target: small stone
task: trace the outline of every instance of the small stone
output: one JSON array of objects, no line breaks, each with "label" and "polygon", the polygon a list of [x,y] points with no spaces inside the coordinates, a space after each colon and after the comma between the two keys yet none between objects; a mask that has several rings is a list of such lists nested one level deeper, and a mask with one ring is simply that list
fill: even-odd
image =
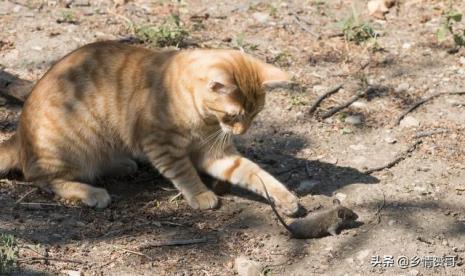
[{"label": "small stone", "polygon": [[460,57],[459,62],[463,65],[465,65],[465,57],[461,56],[463,57]]},{"label": "small stone", "polygon": [[302,180],[296,190],[297,193],[301,194],[308,193],[316,186],[320,184],[320,181],[314,180]]},{"label": "small stone", "polygon": [[408,275],[413,276],[415,276],[419,274],[419,271],[415,269],[413,269],[409,271],[408,274]]},{"label": "small stone", "polygon": [[345,261],[350,264],[353,264],[354,263],[354,259],[352,258],[346,258]]},{"label": "small stone", "polygon": [[410,49],[412,47],[412,43],[404,43],[402,46],[403,49]]},{"label": "small stone", "polygon": [[266,23],[268,21],[269,17],[269,15],[265,13],[260,12],[256,12],[252,14],[253,18],[260,23]]},{"label": "small stone", "polygon": [[365,260],[368,255],[369,255],[370,251],[371,250],[368,249],[360,251],[357,255],[357,259],[360,261],[361,261]]},{"label": "small stone", "polygon": [[421,124],[420,123],[417,119],[412,116],[406,116],[400,123],[400,127],[403,128],[417,127]]},{"label": "small stone", "polygon": [[407,83],[405,82],[400,84],[395,88],[395,92],[398,93],[404,92],[408,90],[410,87],[411,86]]},{"label": "small stone", "polygon": [[345,122],[353,125],[358,125],[362,124],[362,120],[361,116],[355,115],[350,115],[345,118]]},{"label": "small stone", "polygon": [[394,220],[389,220],[388,225],[390,226],[394,225],[396,221]]},{"label": "small stone", "polygon": [[262,267],[259,263],[248,259],[244,256],[239,256],[239,257],[235,259],[235,268],[239,276],[259,276],[261,275]]},{"label": "small stone", "polygon": [[389,144],[393,144],[397,142],[397,141],[394,137],[388,136],[384,138],[384,141],[388,143]]},{"label": "small stone", "polygon": [[313,86],[313,92],[318,95],[320,96],[321,95],[327,91],[328,89],[328,87],[320,85],[317,85]]},{"label": "small stone", "polygon": [[296,118],[297,120],[301,120],[304,119],[306,114],[304,112],[300,111],[296,113]]},{"label": "small stone", "polygon": [[83,275],[81,271],[67,270],[64,270],[60,271],[64,274],[65,274],[69,276],[81,276]]},{"label": "small stone", "polygon": [[367,104],[363,102],[359,101],[355,101],[355,102],[351,104],[351,107],[361,109],[363,109],[367,107]]}]

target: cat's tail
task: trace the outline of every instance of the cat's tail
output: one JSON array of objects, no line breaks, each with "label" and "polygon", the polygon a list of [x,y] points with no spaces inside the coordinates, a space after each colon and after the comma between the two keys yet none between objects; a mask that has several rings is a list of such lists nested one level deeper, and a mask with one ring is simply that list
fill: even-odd
[{"label": "cat's tail", "polygon": [[3,175],[14,169],[19,169],[19,149],[16,134],[14,134],[11,138],[4,142],[0,144],[0,175]]}]

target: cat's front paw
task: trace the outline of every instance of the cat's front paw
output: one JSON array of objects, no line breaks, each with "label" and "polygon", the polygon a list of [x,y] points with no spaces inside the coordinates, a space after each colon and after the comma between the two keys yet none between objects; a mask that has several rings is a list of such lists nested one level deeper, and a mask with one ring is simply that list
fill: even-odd
[{"label": "cat's front paw", "polygon": [[205,191],[193,197],[192,199],[188,200],[188,202],[191,207],[195,209],[199,209],[203,210],[208,209],[213,209],[217,207],[219,202],[218,197],[211,191]]},{"label": "cat's front paw", "polygon": [[300,209],[299,200],[295,195],[288,191],[285,192],[287,193],[282,193],[281,195],[277,197],[277,204],[281,212],[287,216],[294,216],[298,213]]},{"label": "cat's front paw", "polygon": [[94,207],[100,209],[104,208],[108,206],[111,200],[111,198],[107,191],[105,189],[101,188],[92,187],[82,199],[81,198],[82,202],[91,207]]}]

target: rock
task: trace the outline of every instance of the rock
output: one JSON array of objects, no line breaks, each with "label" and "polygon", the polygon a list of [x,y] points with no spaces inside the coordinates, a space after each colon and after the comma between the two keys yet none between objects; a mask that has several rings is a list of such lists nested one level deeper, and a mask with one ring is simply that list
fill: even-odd
[{"label": "rock", "polygon": [[353,103],[352,102],[351,107],[355,108],[362,109],[367,107],[367,104],[363,102],[359,101],[357,101]]},{"label": "rock", "polygon": [[363,250],[359,252],[358,251],[357,258],[360,261],[364,261],[367,257],[369,255],[370,251],[369,249],[365,249],[367,250]]},{"label": "rock", "polygon": [[300,112],[297,112],[295,116],[296,118],[296,120],[301,120],[305,118],[306,113],[302,111],[298,111]]},{"label": "rock", "polygon": [[408,275],[415,276],[419,274],[419,271],[415,269],[413,269],[409,271],[408,274]]},{"label": "rock", "polygon": [[397,142],[397,141],[394,137],[388,136],[384,138],[384,141],[388,143],[389,144],[393,144]]},{"label": "rock", "polygon": [[239,276],[260,276],[263,268],[259,263],[248,259],[244,256],[239,256],[239,257],[235,259],[235,269],[237,272]]},{"label": "rock", "polygon": [[65,274],[69,276],[81,276],[83,275],[81,271],[67,270],[64,270],[60,271],[64,274]]},{"label": "rock", "polygon": [[417,119],[412,116],[406,116],[400,123],[400,127],[403,128],[417,127],[421,124],[420,123]]},{"label": "rock", "polygon": [[321,183],[320,181],[314,180],[302,180],[296,190],[296,192],[300,194],[309,193],[313,188]]},{"label": "rock", "polygon": [[389,220],[388,225],[390,226],[394,225],[396,221],[394,220]]},{"label": "rock", "polygon": [[252,17],[257,21],[260,23],[266,23],[269,19],[269,15],[265,13],[260,12],[256,12],[252,14]]},{"label": "rock", "polygon": [[407,42],[403,44],[402,47],[404,49],[410,49],[412,47],[412,43],[407,43]]},{"label": "rock", "polygon": [[345,122],[353,125],[358,125],[362,124],[362,120],[361,116],[355,115],[350,115],[345,118]]},{"label": "rock", "polygon": [[343,201],[344,201],[347,196],[346,194],[342,193],[337,193],[336,192],[335,197],[342,202]]},{"label": "rock", "polygon": [[404,92],[408,90],[410,87],[411,86],[407,83],[405,82],[400,84],[395,88],[395,92],[398,93]]}]

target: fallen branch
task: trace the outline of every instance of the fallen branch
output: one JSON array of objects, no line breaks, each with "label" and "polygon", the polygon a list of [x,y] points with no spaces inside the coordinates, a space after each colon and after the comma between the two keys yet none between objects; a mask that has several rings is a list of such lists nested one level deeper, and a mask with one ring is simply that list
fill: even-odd
[{"label": "fallen branch", "polygon": [[292,13],[294,21],[305,31],[307,32],[318,39],[320,38],[320,35],[317,34],[310,29],[306,24],[308,24],[309,23],[304,24],[300,18],[296,13]]},{"label": "fallen branch", "polygon": [[405,116],[425,103],[436,98],[440,96],[447,95],[464,95],[465,93],[465,91],[461,91],[457,92],[447,92],[437,93],[430,96],[426,98],[420,100],[415,103],[398,117],[396,121],[396,125],[399,125],[402,120]]},{"label": "fallen branch", "polygon": [[207,241],[207,237],[203,237],[198,239],[178,240],[174,240],[160,241],[152,243],[149,243],[139,246],[138,249],[139,250],[145,249],[153,247],[173,246],[191,245],[192,244],[206,243]]},{"label": "fallen branch", "polygon": [[340,111],[346,108],[359,99],[375,91],[377,89],[374,87],[369,87],[364,91],[362,92],[357,94],[350,99],[346,102],[340,105],[333,108],[322,115],[321,118],[324,119],[328,118]]},{"label": "fallen branch", "polygon": [[36,261],[52,261],[70,263],[81,264],[85,264],[85,263],[80,261],[68,259],[55,258],[45,257],[28,257],[30,258],[26,258],[18,259],[18,262],[25,263],[25,262]]},{"label": "fallen branch", "polygon": [[414,138],[421,138],[431,136],[436,134],[440,134],[449,132],[451,130],[445,129],[433,129],[435,130],[423,131],[417,132],[414,136]]},{"label": "fallen branch", "polygon": [[385,169],[390,168],[394,166],[398,163],[406,158],[408,154],[415,150],[418,145],[423,142],[420,140],[418,140],[410,146],[407,150],[400,154],[393,160],[386,164],[382,166],[376,167],[363,171],[364,174],[370,174],[374,172],[380,171]]},{"label": "fallen branch", "polygon": [[310,113],[308,114],[313,114],[316,110],[322,101],[329,96],[339,91],[343,86],[343,84],[340,84],[332,88],[317,98],[313,105],[310,108],[308,112]]}]

